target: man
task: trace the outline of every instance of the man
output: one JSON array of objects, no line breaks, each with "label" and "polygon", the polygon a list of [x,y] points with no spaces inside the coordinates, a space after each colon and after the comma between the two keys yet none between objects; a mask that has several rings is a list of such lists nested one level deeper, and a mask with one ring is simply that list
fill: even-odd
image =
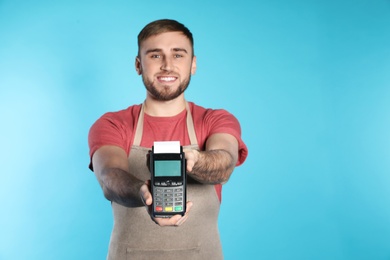
[{"label": "man", "polygon": [[[103,190],[105,197],[112,202],[114,224],[107,259],[223,259],[217,224],[221,195],[221,184],[227,182],[235,166],[243,163],[247,155],[247,149],[241,138],[239,123],[234,116],[223,110],[206,109],[185,100],[184,93],[190,82],[191,75],[196,72],[196,58],[194,54],[192,34],[184,25],[173,20],[158,20],[147,25],[138,36],[138,54],[135,61],[135,67],[138,74],[142,75],[142,79],[147,91],[146,99],[142,105],[134,105],[122,111],[107,113],[97,120],[91,128],[89,135],[89,141],[91,161],[90,167],[94,172]],[[147,155],[154,141],[179,141],[184,147],[188,177],[187,201],[187,209],[184,216],[176,215],[169,218],[155,218],[148,212],[153,199],[150,190],[150,174],[147,164]]]}]

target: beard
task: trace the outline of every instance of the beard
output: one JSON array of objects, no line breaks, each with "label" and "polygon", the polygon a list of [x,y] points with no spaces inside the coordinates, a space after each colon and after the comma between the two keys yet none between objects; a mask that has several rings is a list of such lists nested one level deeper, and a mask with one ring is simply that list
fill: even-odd
[{"label": "beard", "polygon": [[152,81],[142,75],[142,79],[146,89],[154,98],[155,99],[159,101],[169,101],[174,99],[180,96],[187,89],[191,79],[191,73],[188,77],[183,80],[175,91],[171,91],[172,87],[168,85],[164,85],[162,86],[162,90],[157,89],[157,88]]}]

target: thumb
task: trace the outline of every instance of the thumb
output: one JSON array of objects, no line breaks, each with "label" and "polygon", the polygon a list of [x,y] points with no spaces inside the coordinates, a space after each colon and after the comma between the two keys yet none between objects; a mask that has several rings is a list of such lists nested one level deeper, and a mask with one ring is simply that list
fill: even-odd
[{"label": "thumb", "polygon": [[144,183],[141,187],[140,190],[140,194],[141,198],[144,203],[144,204],[148,206],[152,204],[152,196],[149,190],[148,183]]}]

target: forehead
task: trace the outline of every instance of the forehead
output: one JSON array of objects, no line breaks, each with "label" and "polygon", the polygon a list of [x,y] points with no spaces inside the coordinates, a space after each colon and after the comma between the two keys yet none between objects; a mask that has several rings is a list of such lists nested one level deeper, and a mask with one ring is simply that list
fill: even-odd
[{"label": "forehead", "polygon": [[141,54],[153,49],[159,49],[162,51],[168,51],[179,48],[186,49],[188,53],[192,53],[192,48],[190,40],[181,32],[164,32],[150,37],[143,41],[140,45],[140,50]]}]

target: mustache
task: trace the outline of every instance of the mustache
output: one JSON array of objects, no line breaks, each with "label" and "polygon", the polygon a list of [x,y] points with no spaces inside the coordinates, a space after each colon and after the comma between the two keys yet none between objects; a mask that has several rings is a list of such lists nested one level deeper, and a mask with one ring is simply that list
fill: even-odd
[{"label": "mustache", "polygon": [[168,72],[164,73],[160,72],[155,74],[156,77],[171,76],[179,78],[179,74],[172,72]]}]

